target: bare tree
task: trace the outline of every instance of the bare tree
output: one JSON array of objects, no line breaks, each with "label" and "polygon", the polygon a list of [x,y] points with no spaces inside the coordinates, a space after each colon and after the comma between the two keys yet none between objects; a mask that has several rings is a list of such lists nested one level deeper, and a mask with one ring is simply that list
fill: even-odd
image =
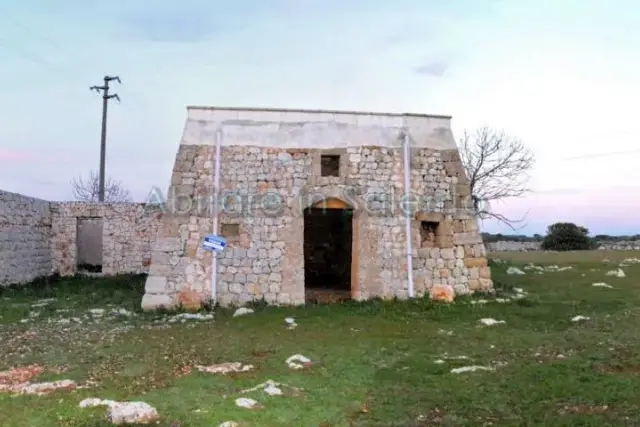
[{"label": "bare tree", "polygon": [[[99,177],[96,172],[92,171],[86,181],[80,177],[72,179],[71,184],[74,197],[77,201],[95,202],[99,201],[99,191],[100,185]],[[123,203],[131,201],[130,192],[125,189],[120,181],[115,181],[110,178],[105,179],[104,200],[105,203]]]},{"label": "bare tree", "polygon": [[518,139],[508,135],[503,131],[494,130],[487,127],[482,127],[469,134],[466,130],[460,142],[460,153],[462,162],[469,180],[472,198],[477,215],[481,219],[493,218],[515,230],[514,224],[524,223],[526,215],[519,219],[511,219],[490,209],[490,202],[515,197],[520,197],[529,191],[527,184],[529,179],[528,172],[532,167],[535,161],[533,153]]}]

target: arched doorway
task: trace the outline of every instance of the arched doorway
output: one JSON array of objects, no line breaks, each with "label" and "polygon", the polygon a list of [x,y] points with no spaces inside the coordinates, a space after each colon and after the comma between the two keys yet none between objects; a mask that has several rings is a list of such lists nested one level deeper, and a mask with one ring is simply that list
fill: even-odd
[{"label": "arched doorway", "polygon": [[353,209],[339,198],[327,198],[309,207],[304,210],[304,242],[305,298],[307,302],[332,302],[352,298],[352,286],[355,279],[353,242],[354,232]]}]

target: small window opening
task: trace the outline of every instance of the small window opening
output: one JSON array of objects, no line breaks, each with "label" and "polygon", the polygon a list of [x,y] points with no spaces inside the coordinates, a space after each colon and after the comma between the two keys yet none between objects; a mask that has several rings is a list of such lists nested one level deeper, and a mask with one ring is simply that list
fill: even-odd
[{"label": "small window opening", "polygon": [[321,155],[321,176],[326,177],[331,177],[329,176],[337,177],[339,176],[340,166],[340,155]]},{"label": "small window opening", "polygon": [[235,237],[239,236],[240,233],[239,224],[221,224],[221,233],[223,237],[228,238]]},{"label": "small window opening", "polygon": [[421,221],[421,247],[425,247],[427,248],[432,247],[436,247],[436,235],[437,229],[439,224],[437,222],[425,221]]}]

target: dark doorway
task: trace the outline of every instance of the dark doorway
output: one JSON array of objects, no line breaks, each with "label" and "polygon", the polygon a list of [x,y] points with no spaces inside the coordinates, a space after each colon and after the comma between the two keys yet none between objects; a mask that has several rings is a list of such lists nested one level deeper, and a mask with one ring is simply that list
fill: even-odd
[{"label": "dark doorway", "polygon": [[103,265],[103,219],[99,217],[78,217],[77,220],[76,248],[77,250],[76,254],[77,272],[86,273],[102,273]]},{"label": "dark doorway", "polygon": [[304,255],[305,277],[305,298],[307,302],[314,303],[334,302],[351,298],[353,218],[353,210],[346,207],[311,207],[304,210]]}]

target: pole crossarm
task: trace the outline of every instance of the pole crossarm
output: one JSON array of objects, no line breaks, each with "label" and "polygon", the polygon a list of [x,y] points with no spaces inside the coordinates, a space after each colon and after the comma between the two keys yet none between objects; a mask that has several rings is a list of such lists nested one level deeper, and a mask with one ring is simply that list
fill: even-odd
[{"label": "pole crossarm", "polygon": [[105,171],[106,149],[107,112],[108,108],[108,102],[110,99],[114,99],[120,102],[120,98],[118,94],[109,94],[110,87],[109,84],[112,80],[121,83],[119,76],[111,76],[105,75],[103,79],[104,83],[102,86],[95,85],[90,87],[91,90],[102,94],[103,101],[102,114],[101,142],[100,149],[100,165],[99,188],[99,201],[104,203],[105,189]]}]

